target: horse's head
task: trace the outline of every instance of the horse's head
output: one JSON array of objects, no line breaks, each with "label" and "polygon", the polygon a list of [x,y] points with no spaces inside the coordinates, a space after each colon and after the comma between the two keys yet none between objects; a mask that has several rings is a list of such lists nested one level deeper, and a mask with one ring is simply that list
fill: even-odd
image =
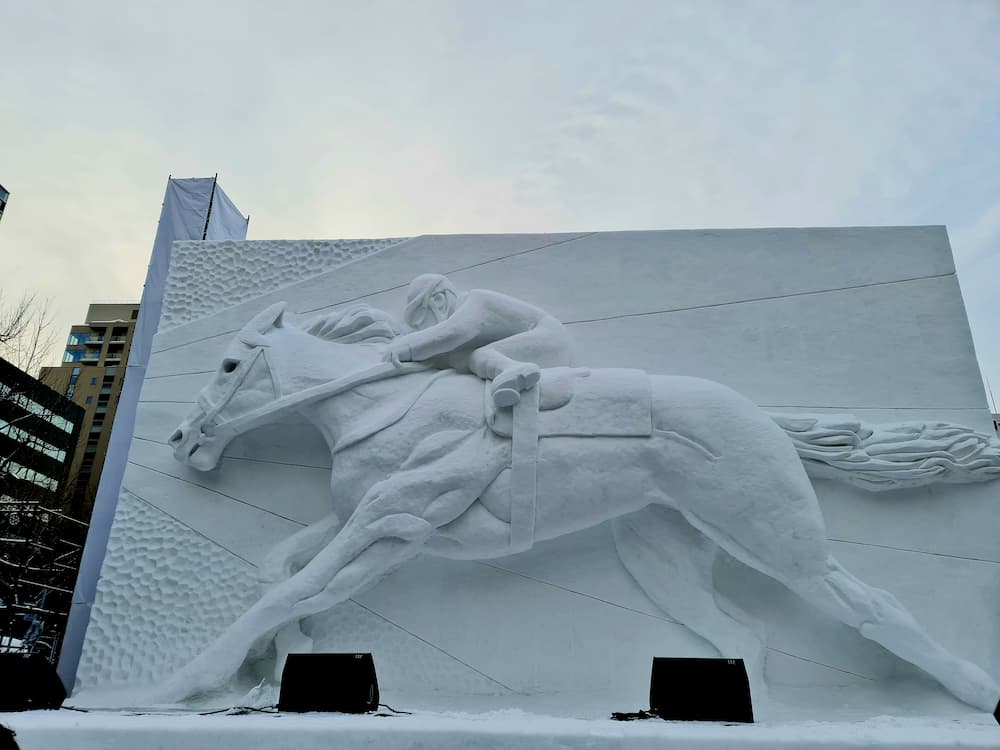
[{"label": "horse's head", "polygon": [[225,448],[239,431],[226,426],[234,419],[272,402],[280,396],[273,359],[266,354],[271,345],[269,337],[283,327],[283,314],[286,303],[280,302],[267,308],[247,323],[230,344],[220,365],[211,382],[201,390],[197,398],[197,405],[172,434],[168,441],[178,461],[199,470],[208,471],[217,465]]}]

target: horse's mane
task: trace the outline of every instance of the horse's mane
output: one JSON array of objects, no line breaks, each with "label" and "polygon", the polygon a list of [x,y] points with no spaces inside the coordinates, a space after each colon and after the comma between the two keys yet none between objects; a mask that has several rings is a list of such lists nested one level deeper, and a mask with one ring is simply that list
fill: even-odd
[{"label": "horse's mane", "polygon": [[304,332],[321,339],[343,344],[366,343],[384,343],[398,336],[402,331],[402,327],[391,314],[362,303],[342,309],[326,313],[298,324]]}]

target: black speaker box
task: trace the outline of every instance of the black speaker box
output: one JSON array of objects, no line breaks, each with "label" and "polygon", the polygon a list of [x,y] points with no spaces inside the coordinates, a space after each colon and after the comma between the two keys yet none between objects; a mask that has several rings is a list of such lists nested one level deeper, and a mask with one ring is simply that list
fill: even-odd
[{"label": "black speaker box", "polygon": [[376,710],[379,703],[379,690],[372,653],[316,653],[312,654],[289,654],[283,669],[278,706],[279,711],[364,713]]},{"label": "black speaker box", "polygon": [[67,696],[66,690],[56,672],[55,667],[38,654],[24,655],[16,653],[0,653],[0,711],[4,712],[59,708]]},{"label": "black speaker box", "polygon": [[672,658],[654,657],[652,666],[650,685],[650,712],[664,719],[675,720],[753,723],[752,705],[748,678],[743,660],[719,658]]},{"label": "black speaker box", "polygon": [[20,750],[18,745],[15,739],[16,733],[4,725],[0,725],[0,750]]}]

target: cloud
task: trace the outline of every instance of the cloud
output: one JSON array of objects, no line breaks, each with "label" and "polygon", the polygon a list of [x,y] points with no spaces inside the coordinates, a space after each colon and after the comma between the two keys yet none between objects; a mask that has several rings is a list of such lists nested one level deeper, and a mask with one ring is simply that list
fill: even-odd
[{"label": "cloud", "polygon": [[994,349],[982,339],[991,291],[985,272],[996,244],[1000,116],[1000,11],[994,3],[631,2],[389,3],[197,3],[185,0],[154,9],[134,3],[16,5],[5,10],[0,45],[19,72],[6,80],[0,110],[6,136],[0,146],[1,180],[14,194],[0,230],[0,251],[14,259],[16,284],[60,300],[60,331],[79,321],[91,300],[139,296],[166,176],[203,176],[219,172],[226,191],[251,218],[251,238],[393,236],[430,232],[491,232],[790,225],[948,224],[981,354]]}]

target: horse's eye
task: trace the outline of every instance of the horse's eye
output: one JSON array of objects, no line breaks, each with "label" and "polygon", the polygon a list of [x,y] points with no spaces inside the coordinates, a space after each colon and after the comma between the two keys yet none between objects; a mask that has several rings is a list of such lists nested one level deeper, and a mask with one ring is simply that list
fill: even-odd
[{"label": "horse's eye", "polygon": [[232,373],[236,369],[239,364],[239,360],[231,359],[227,359],[223,361],[221,368],[223,373]]}]

